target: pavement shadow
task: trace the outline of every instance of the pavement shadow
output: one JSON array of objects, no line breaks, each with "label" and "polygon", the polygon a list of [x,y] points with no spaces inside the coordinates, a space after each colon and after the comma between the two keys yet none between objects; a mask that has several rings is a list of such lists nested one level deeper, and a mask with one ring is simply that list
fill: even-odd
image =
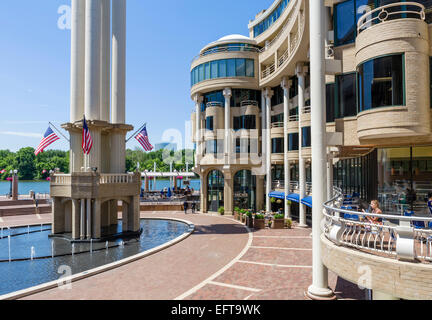
[{"label": "pavement shadow", "polygon": [[[212,224],[210,225],[195,225],[195,230],[193,234],[196,235],[221,234],[247,234],[248,232],[246,228],[242,225],[238,224]],[[254,231],[254,228],[250,230]]]}]

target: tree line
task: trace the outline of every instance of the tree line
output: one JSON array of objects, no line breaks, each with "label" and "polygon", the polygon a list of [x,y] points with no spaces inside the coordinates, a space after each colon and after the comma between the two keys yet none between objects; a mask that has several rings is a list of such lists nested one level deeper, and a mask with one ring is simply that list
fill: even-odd
[{"label": "tree line", "polygon": [[[7,150],[0,150],[0,181],[5,180],[10,176],[10,170],[18,170],[18,178],[21,180],[46,180],[49,176],[49,172],[57,168],[64,173],[69,173],[69,151],[55,150],[49,150],[34,156],[35,149],[31,147],[26,147],[14,152]],[[173,170],[181,171],[185,171],[186,167],[185,163],[189,161],[189,169],[193,167],[194,150],[180,150],[176,152],[165,150],[160,150],[152,152],[145,152],[138,148],[134,150],[126,149],[126,170],[129,172],[135,171],[138,165],[141,171],[147,170],[152,171],[156,162],[157,170],[166,172],[170,171],[170,163],[173,162]]]}]

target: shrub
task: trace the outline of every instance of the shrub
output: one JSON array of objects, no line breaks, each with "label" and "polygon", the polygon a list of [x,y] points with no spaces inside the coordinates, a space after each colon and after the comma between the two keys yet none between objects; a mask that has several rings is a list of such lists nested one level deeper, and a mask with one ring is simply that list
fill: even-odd
[{"label": "shrub", "polygon": [[252,218],[252,213],[250,212],[246,212],[246,216],[249,216],[247,217]]},{"label": "shrub", "polygon": [[219,214],[224,215],[224,207],[219,207],[218,212]]},{"label": "shrub", "polygon": [[285,221],[285,225],[288,226],[286,227],[290,229],[292,226],[292,220],[290,219],[286,219]]},{"label": "shrub", "polygon": [[234,212],[240,212],[241,213],[242,212],[240,208],[239,207],[235,207],[234,210]]},{"label": "shrub", "polygon": [[275,203],[276,202],[276,198],[272,197],[270,200],[271,203]]},{"label": "shrub", "polygon": [[260,219],[258,220],[265,219],[265,216],[261,214],[256,214],[255,217],[255,219]]},{"label": "shrub", "polygon": [[276,214],[274,217],[274,219],[284,219],[284,215],[282,214]]}]

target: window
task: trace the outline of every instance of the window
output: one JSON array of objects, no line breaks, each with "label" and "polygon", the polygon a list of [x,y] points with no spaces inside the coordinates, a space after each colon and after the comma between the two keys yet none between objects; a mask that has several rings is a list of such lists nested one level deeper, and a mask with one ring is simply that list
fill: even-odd
[{"label": "window", "polygon": [[213,131],[214,129],[214,125],[213,120],[214,122],[214,117],[212,116],[210,116],[206,118],[206,129],[209,130]]},{"label": "window", "polygon": [[242,89],[233,89],[232,92],[231,103],[231,107],[240,107],[242,102],[248,100],[257,102],[259,108],[260,108],[261,102],[261,91],[256,90]]},{"label": "window", "polygon": [[326,121],[327,123],[336,121],[335,120],[335,93],[335,85],[336,84],[332,83],[330,84],[326,84]]},{"label": "window", "polygon": [[288,151],[298,151],[299,149],[299,134],[297,133],[291,133],[289,134],[288,135]]},{"label": "window", "polygon": [[284,103],[284,91],[282,87],[281,86],[277,86],[277,87],[272,88],[272,90],[274,93],[271,99],[271,103],[273,107],[274,106]]},{"label": "window", "polygon": [[254,37],[258,36],[267,30],[271,25],[277,21],[284,11],[288,5],[289,4],[289,0],[282,0],[281,2],[268,17],[254,27]]},{"label": "window", "polygon": [[359,112],[379,107],[388,106],[398,106],[405,105],[404,98],[404,72],[403,68],[404,62],[404,55],[391,55],[370,60],[358,66],[359,106]]},{"label": "window", "polygon": [[357,114],[356,97],[356,73],[350,73],[336,76],[338,104],[338,106],[336,114],[336,118],[342,118],[351,116],[355,116]]},{"label": "window", "polygon": [[311,147],[311,127],[303,127],[302,130],[302,147]]},{"label": "window", "polygon": [[254,115],[244,115],[246,116],[234,117],[233,122],[233,129],[236,130],[244,129],[249,130],[256,129],[256,116]]},{"label": "window", "polygon": [[284,139],[282,138],[273,138],[272,141],[272,153],[281,154],[279,153],[284,153]]},{"label": "window", "polygon": [[206,142],[206,154],[216,154],[218,153],[217,146],[217,140],[209,140],[207,141]]},{"label": "window", "polygon": [[283,123],[284,121],[284,114],[282,113],[280,114],[276,114],[278,115],[271,116],[271,123]]},{"label": "window", "polygon": [[191,72],[191,84],[192,86],[202,81],[206,80],[229,77],[254,77],[254,59],[223,59],[209,62],[198,66],[194,68]]}]

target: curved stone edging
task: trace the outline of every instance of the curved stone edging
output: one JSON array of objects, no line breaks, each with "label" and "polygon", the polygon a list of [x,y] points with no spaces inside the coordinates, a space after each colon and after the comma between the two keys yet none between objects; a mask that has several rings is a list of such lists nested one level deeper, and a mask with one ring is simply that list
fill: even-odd
[{"label": "curved stone edging", "polygon": [[61,284],[67,282],[71,283],[110,270],[154,254],[178,243],[189,237],[195,230],[195,226],[192,222],[185,220],[173,218],[166,218],[156,217],[154,218],[140,218],[146,220],[165,220],[182,222],[189,226],[189,231],[174,239],[157,247],[151,249],[115,262],[98,267],[67,277],[49,282],[36,286],[0,296],[0,300],[13,300],[21,298],[57,287]]}]

